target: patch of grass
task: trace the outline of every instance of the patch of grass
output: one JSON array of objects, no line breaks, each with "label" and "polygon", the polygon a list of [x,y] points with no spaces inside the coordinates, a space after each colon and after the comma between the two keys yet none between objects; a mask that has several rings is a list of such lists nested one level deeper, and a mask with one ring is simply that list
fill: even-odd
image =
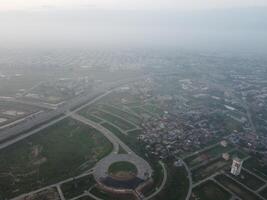
[{"label": "patch of grass", "polygon": [[225,147],[219,144],[209,149],[208,149],[205,151],[187,158],[186,157],[185,161],[190,167],[194,167],[195,166],[211,159],[223,155],[221,154],[230,151],[233,147],[232,145],[228,145]]},{"label": "patch of grass", "polygon": [[106,122],[102,123],[101,125],[116,135],[124,134],[119,130],[119,129]]},{"label": "patch of grass", "polygon": [[214,181],[209,180],[194,188],[192,192],[192,195],[190,199],[194,200],[193,196],[194,197],[200,200],[228,200],[231,198],[231,194],[214,182]]},{"label": "patch of grass", "polygon": [[25,192],[31,191],[60,181],[79,174],[90,168],[100,159],[112,151],[112,144],[100,133],[96,130],[77,121],[68,118],[57,123],[43,130],[38,133],[23,140],[5,149],[1,150],[0,155],[0,193],[6,198],[10,198]]},{"label": "patch of grass", "polygon": [[257,196],[239,184],[235,182],[228,177],[222,174],[215,177],[216,180],[227,188],[241,198],[241,199],[246,200],[261,200],[261,198]]},{"label": "patch of grass", "polygon": [[267,165],[263,164],[257,157],[254,156],[250,158],[244,162],[244,167],[248,169],[252,172],[265,179],[266,181],[267,179]]},{"label": "patch of grass", "polygon": [[76,179],[72,179],[74,180],[62,184],[61,187],[63,193],[65,198],[68,199],[70,199],[74,197],[78,196],[82,194],[96,183],[92,175],[88,175],[81,178]]},{"label": "patch of grass", "polygon": [[161,192],[152,199],[155,200],[159,200],[166,199],[166,196],[168,200],[184,200],[187,194],[189,186],[188,178],[187,177],[187,173],[184,167],[177,167],[173,166],[172,162],[166,164],[167,170],[167,181],[165,186]]},{"label": "patch of grass", "polygon": [[113,113],[127,120],[132,122],[136,125],[139,125],[141,123],[141,119],[138,117],[130,113],[124,111],[118,108],[111,106],[105,105],[101,105],[101,107],[102,109],[107,111],[111,113]]},{"label": "patch of grass", "polygon": [[118,117],[108,113],[103,112],[103,111],[98,110],[93,114],[95,115],[101,119],[103,119],[108,122],[110,122],[110,123],[115,125],[121,129],[125,131],[130,130],[134,128],[135,128],[135,126],[124,120]]},{"label": "patch of grass", "polygon": [[266,183],[256,177],[243,170],[241,170],[241,172],[239,176],[237,176],[231,175],[233,179],[237,180],[238,182],[242,183],[252,189],[255,190],[259,189],[259,188],[265,184]]},{"label": "patch of grass", "polygon": [[144,110],[147,110],[148,112],[160,115],[164,114],[163,113],[163,111],[159,108],[154,105],[150,104],[145,104],[147,105],[142,106]]},{"label": "patch of grass", "polygon": [[111,164],[109,167],[108,171],[111,175],[112,174],[123,171],[128,172],[137,173],[137,169],[135,165],[129,162],[123,161],[119,161],[121,162],[116,162]]},{"label": "patch of grass", "polygon": [[230,166],[231,165],[231,161],[225,161],[224,159],[220,158],[215,160],[214,160],[192,171],[192,176],[193,182],[197,182],[225,168]]},{"label": "patch of grass", "polygon": [[266,199],[267,199],[267,187],[264,188],[264,189],[260,191],[260,195]]}]

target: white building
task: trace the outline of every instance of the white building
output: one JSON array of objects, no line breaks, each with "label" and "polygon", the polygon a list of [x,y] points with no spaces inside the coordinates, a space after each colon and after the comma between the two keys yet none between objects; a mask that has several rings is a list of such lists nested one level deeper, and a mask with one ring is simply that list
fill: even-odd
[{"label": "white building", "polygon": [[238,176],[240,174],[242,167],[243,161],[238,158],[234,158],[233,161],[231,169],[231,173],[236,176]]}]

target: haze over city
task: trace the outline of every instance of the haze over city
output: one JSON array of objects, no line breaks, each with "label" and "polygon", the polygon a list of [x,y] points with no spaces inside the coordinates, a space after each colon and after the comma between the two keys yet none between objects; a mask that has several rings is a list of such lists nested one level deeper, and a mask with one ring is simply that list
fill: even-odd
[{"label": "haze over city", "polygon": [[0,200],[267,200],[267,15],[267,0],[41,0],[0,0]]}]

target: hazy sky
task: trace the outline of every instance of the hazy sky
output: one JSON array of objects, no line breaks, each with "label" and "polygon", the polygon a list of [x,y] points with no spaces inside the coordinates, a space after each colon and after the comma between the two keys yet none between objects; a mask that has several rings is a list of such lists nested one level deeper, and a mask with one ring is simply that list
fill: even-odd
[{"label": "hazy sky", "polygon": [[0,0],[0,48],[4,46],[9,47],[14,46],[25,48],[28,46],[50,46],[61,47],[64,45],[68,47],[78,46],[121,45],[127,46],[134,45],[140,46],[145,45],[166,45],[199,48],[205,48],[213,50],[217,48],[229,49],[267,51],[267,0]]},{"label": "hazy sky", "polygon": [[90,7],[94,8],[103,9],[123,10],[127,9],[142,10],[156,10],[160,9],[185,10],[193,10],[217,8],[227,8],[238,7],[263,6],[267,6],[267,0],[0,0],[0,10],[4,11],[11,10],[20,10],[45,9],[58,8],[62,9]]}]

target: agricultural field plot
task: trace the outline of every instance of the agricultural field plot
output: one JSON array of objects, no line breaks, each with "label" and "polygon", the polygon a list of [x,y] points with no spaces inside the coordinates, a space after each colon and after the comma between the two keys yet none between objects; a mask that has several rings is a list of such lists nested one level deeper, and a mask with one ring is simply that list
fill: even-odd
[{"label": "agricultural field plot", "polygon": [[113,106],[109,106],[104,104],[98,106],[99,108],[110,113],[114,113],[114,114],[123,118],[135,124],[135,125],[139,125],[141,122],[141,118],[128,112],[126,112],[118,108]]},{"label": "agricultural field plot", "polygon": [[96,184],[94,177],[92,175],[88,175],[81,178],[75,179],[74,179],[71,181],[65,183],[61,185],[61,189],[66,199],[70,199],[78,196],[83,194],[84,192],[88,190]]},{"label": "agricultural field plot", "polygon": [[131,110],[135,113],[143,118],[147,119],[148,118],[152,117],[154,115],[141,107],[137,106],[138,107],[130,107]]},{"label": "agricultural field plot", "polygon": [[258,189],[266,183],[256,177],[247,172],[243,170],[242,170],[239,176],[235,176],[230,174],[229,172],[229,174],[232,178],[245,185],[253,190],[257,190]]},{"label": "agricultural field plot", "polygon": [[86,170],[90,169],[97,161],[112,151],[112,144],[100,133],[96,130],[90,127],[69,118],[43,130],[36,134],[5,149],[1,150],[0,155],[0,193],[6,198],[14,197],[22,193],[26,192],[52,184],[73,176],[80,174]]},{"label": "agricultural field plot", "polygon": [[237,183],[228,177],[222,174],[215,177],[216,180],[238,196],[243,200],[261,200],[261,198],[249,191],[241,185]]},{"label": "agricultural field plot", "polygon": [[203,200],[228,200],[230,199],[232,195],[213,181],[211,180],[209,180],[205,182],[198,186],[193,189],[192,194],[190,200],[196,200],[194,199]]},{"label": "agricultural field plot", "polygon": [[54,187],[52,188],[46,189],[36,193],[29,195],[25,197],[20,198],[19,200],[38,200],[42,199],[47,200],[60,200],[60,197],[56,188]]},{"label": "agricultural field plot", "polygon": [[215,173],[220,171],[221,170],[227,168],[225,167],[230,167],[231,163],[231,161],[227,161],[221,158],[217,159],[192,171],[192,176],[193,182],[197,182]]},{"label": "agricultural field plot", "polygon": [[166,196],[168,200],[184,200],[186,197],[188,190],[189,186],[189,182],[187,177],[187,173],[184,167],[177,167],[173,166],[173,163],[168,163],[166,164],[167,172],[167,180],[166,184],[161,192],[152,199],[155,200],[159,200],[166,199]]},{"label": "agricultural field plot", "polygon": [[79,114],[96,123],[101,123],[102,121],[101,119],[94,115],[92,113],[90,109],[86,108],[87,109],[84,109],[80,111],[79,110]]},{"label": "agricultural field plot", "polygon": [[267,199],[267,186],[259,192],[260,195],[266,199]]},{"label": "agricultural field plot", "polygon": [[252,172],[261,177],[265,179],[266,181],[267,179],[267,165],[266,165],[257,158],[256,157],[253,157],[249,158],[249,159],[245,161],[243,166],[248,169]]},{"label": "agricultural field plot", "polygon": [[94,112],[93,110],[93,114],[99,118],[104,120],[112,124],[113,124],[121,129],[121,130],[126,131],[136,128],[136,126],[124,120],[123,119],[109,113],[104,112],[100,110],[95,110]]},{"label": "agricultural field plot", "polygon": [[3,101],[0,101],[0,126],[13,122],[17,120],[25,117],[38,112],[40,111],[40,108],[34,107],[36,106],[31,106],[19,103]]},{"label": "agricultural field plot", "polygon": [[163,111],[159,108],[156,106],[152,104],[146,104],[142,106],[143,109],[151,113],[161,115],[163,114]]},{"label": "agricultural field plot", "polygon": [[238,157],[240,159],[246,159],[249,155],[244,152],[241,150],[235,150],[237,149],[234,150],[230,152],[229,153],[230,157],[235,158],[233,157]]},{"label": "agricultural field plot", "polygon": [[222,154],[227,152],[234,148],[233,147],[233,146],[229,144],[225,147],[219,144],[209,149],[208,149],[198,154],[192,156],[185,159],[185,161],[188,165],[189,167],[193,167],[200,164],[205,162],[211,159],[222,156]]}]

